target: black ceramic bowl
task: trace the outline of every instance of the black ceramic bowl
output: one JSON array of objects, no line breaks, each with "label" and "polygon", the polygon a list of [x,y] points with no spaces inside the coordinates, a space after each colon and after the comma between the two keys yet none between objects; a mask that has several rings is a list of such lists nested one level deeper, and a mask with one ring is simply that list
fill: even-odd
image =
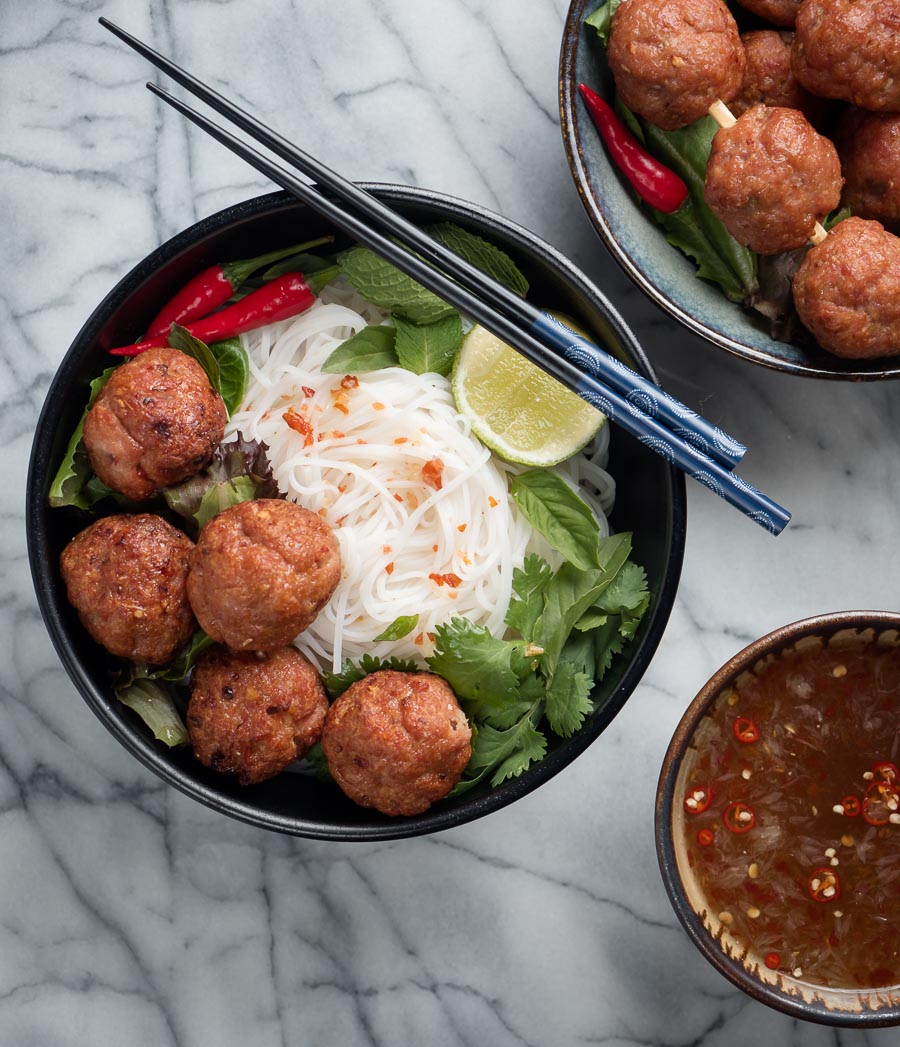
[{"label": "black ceramic bowl", "polygon": [[604,50],[595,34],[583,21],[599,7],[599,0],[572,0],[567,14],[561,48],[559,75],[559,100],[562,131],[570,169],[586,211],[597,232],[622,268],[652,301],[709,342],[741,358],[789,374],[831,379],[870,380],[900,377],[900,357],[868,361],[843,360],[814,346],[805,348],[772,339],[762,317],[728,300],[718,287],[698,278],[694,264],[666,241],[664,233],[641,208],[608,155],[579,97],[578,84],[584,82],[608,99],[613,97],[613,85]]},{"label": "black ceramic bowl", "polygon": [[[108,364],[105,349],[135,340],[161,303],[203,267],[215,261],[248,257],[327,232],[325,222],[289,196],[279,193],[253,199],[213,215],[165,243],[124,277],[92,314],[67,353],[51,385],[37,427],[30,464],[27,519],[29,554],[37,595],[48,630],[67,671],[94,712],[118,740],[155,773],[190,796],[226,814],[269,829],[315,838],[354,840],[408,837],[450,827],[503,807],[548,780],[584,750],[605,729],[638,684],[662,636],[678,584],[685,537],[685,495],[682,475],[622,432],[613,434],[611,468],[621,482],[613,522],[616,529],[634,531],[634,558],[646,568],[654,598],[637,636],[597,689],[598,709],[570,740],[552,739],[546,758],[522,776],[494,789],[483,788],[437,804],[419,816],[392,819],[354,805],[334,786],[288,772],[254,787],[240,787],[234,780],[203,768],[188,748],[171,750],[154,740],[134,714],[116,700],[110,682],[110,657],[88,636],[68,602],[58,569],[59,554],[69,539],[89,521],[86,515],[74,509],[51,510],[46,502],[49,486],[85,403],[89,381]],[[453,220],[503,247],[515,258],[531,282],[534,300],[574,316],[605,345],[645,376],[654,377],[645,355],[606,297],[561,255],[531,233],[481,208],[419,189],[380,185],[368,187],[415,221]]]},{"label": "black ceramic bowl", "polygon": [[[707,682],[688,707],[672,739],[660,775],[656,801],[656,843],[663,880],[673,908],[694,944],[718,971],[753,998],[791,1016],[823,1024],[856,1028],[900,1025],[900,985],[867,989],[836,989],[816,985],[777,970],[771,970],[710,911],[702,888],[694,875],[683,840],[684,809],[681,800],[685,795],[696,750],[693,740],[698,727],[723,693],[739,689],[748,674],[789,652],[811,647],[843,650],[874,641],[893,648],[900,644],[900,612],[849,611],[830,613],[796,622],[771,632],[735,655]],[[882,933],[896,935],[896,928],[886,927]],[[848,828],[857,825],[847,818]]]}]

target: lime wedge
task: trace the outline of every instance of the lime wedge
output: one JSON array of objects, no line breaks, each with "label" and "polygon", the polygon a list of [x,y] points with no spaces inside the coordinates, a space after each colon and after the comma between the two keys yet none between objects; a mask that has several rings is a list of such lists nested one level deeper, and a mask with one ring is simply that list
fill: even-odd
[{"label": "lime wedge", "polygon": [[586,445],[606,421],[605,415],[587,403],[484,328],[476,325],[465,337],[456,358],[452,374],[452,391],[458,411],[470,420],[473,430],[486,446],[507,461],[534,466],[550,466],[569,458]]}]

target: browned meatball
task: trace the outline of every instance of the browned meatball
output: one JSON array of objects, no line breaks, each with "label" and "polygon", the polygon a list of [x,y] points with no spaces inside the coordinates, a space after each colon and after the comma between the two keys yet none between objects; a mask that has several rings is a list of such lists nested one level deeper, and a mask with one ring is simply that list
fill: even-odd
[{"label": "browned meatball", "polygon": [[187,641],[197,626],[187,598],[186,585],[192,543],[188,537],[158,516],[150,514],[131,515],[121,514],[99,519],[73,538],[61,554],[60,564],[69,599],[90,635],[111,653],[136,662],[160,665],[168,662]]},{"label": "browned meatball", "polygon": [[340,552],[332,530],[319,516],[291,502],[272,498],[243,502],[218,514],[205,527],[192,554],[188,593],[195,615],[208,635],[235,650],[267,651],[288,643],[314,620],[333,593],[341,577]]},{"label": "browned meatball", "polygon": [[741,116],[733,127],[719,130],[713,140],[705,183],[705,200],[737,241],[760,254],[775,254],[802,246],[814,231],[815,223],[839,205],[842,182],[839,160],[833,144],[815,131],[802,114],[795,110],[757,105]]},{"label": "browned meatball", "polygon": [[211,648],[198,659],[191,681],[191,692],[186,721],[195,755],[206,766],[224,773],[236,775],[241,784],[250,785],[272,777],[303,756],[320,738],[328,704],[324,689],[316,669],[296,648],[285,645],[265,655],[230,652],[222,647]]},{"label": "browned meatball", "polygon": [[452,689],[442,678],[427,672],[409,673],[384,670],[369,675],[349,687],[329,708],[321,743],[332,776],[346,795],[363,807],[371,807],[389,816],[418,814],[447,795],[460,778],[471,756],[471,730]]},{"label": "browned meatball", "polygon": [[225,405],[201,366],[187,355],[170,347],[149,350],[116,369],[85,418],[83,437],[93,471],[109,487],[139,502],[151,498],[156,491],[196,474],[206,465],[223,436],[226,419]]},{"label": "browned meatball", "polygon": [[625,0],[617,9],[612,20],[608,49],[608,60],[621,98],[628,107],[660,127],[670,130],[689,125],[704,115],[713,101],[719,98],[726,102],[735,96],[740,87],[745,62],[744,51],[734,19],[722,0]]},{"label": "browned meatball", "polygon": [[876,219],[895,232],[900,231],[900,114],[875,113],[859,109],[850,109],[842,119],[835,138],[842,165],[845,182],[842,201],[857,217]]},{"label": "browned meatball", "polygon": [[801,0],[738,0],[741,6],[769,22],[779,26],[794,26]]},{"label": "browned meatball", "polygon": [[900,353],[900,239],[884,229],[879,222],[851,217],[839,223],[823,242],[809,250],[795,275],[792,288],[795,305],[800,318],[822,347],[839,356],[849,358],[872,358]]},{"label": "browned meatball", "polygon": [[759,30],[746,33],[741,36],[747,60],[740,93],[730,102],[730,110],[737,117],[757,104],[800,110],[813,124],[821,119],[828,104],[825,100],[813,96],[798,84],[791,71],[791,44],[794,33],[772,30]]},{"label": "browned meatball", "polygon": [[827,98],[843,99],[864,108],[881,111],[900,112],[900,0],[803,0],[798,13],[792,53],[792,64],[796,78],[812,93]]}]

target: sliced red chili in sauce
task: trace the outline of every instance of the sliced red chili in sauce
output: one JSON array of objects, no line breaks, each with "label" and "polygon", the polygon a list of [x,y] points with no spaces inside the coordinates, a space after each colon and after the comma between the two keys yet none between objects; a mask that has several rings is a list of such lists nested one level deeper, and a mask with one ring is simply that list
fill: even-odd
[{"label": "sliced red chili in sauce", "polygon": [[855,817],[859,815],[861,811],[861,804],[858,798],[852,795],[848,795],[842,799],[841,804],[844,816]]},{"label": "sliced red chili in sauce", "polygon": [[712,844],[714,840],[714,833],[712,829],[708,828],[704,828],[698,831],[697,836],[698,843],[702,846],[706,847]]},{"label": "sliced red chili in sauce", "polygon": [[807,887],[810,897],[817,902],[826,903],[835,901],[841,896],[841,887],[838,875],[832,868],[823,867],[813,870],[809,877]]},{"label": "sliced red chili in sauce", "polygon": [[760,736],[759,731],[756,725],[751,719],[744,717],[739,717],[735,719],[733,727],[734,734],[737,740],[745,744],[756,742]]},{"label": "sliced red chili in sauce", "polygon": [[741,802],[733,802],[726,807],[722,817],[723,822],[728,830],[734,833],[741,834],[745,833],[754,827],[756,819],[754,811],[748,805]]},{"label": "sliced red chili in sauce", "polygon": [[764,961],[767,968],[774,970],[780,966],[781,960],[779,954],[775,952],[770,952],[765,957]]},{"label": "sliced red chili in sauce", "polygon": [[707,810],[711,803],[713,798],[713,792],[711,786],[701,786],[690,790],[686,795],[683,802],[684,810],[689,814],[700,814]]},{"label": "sliced red chili in sauce", "polygon": [[867,823],[874,826],[880,826],[888,823],[892,814],[900,812],[900,793],[889,780],[874,781],[867,790],[862,803],[862,816]]},{"label": "sliced red chili in sauce", "polygon": [[900,777],[900,772],[894,763],[886,761],[882,761],[873,765],[872,770],[876,778],[880,778],[884,781],[890,783],[896,783]]}]

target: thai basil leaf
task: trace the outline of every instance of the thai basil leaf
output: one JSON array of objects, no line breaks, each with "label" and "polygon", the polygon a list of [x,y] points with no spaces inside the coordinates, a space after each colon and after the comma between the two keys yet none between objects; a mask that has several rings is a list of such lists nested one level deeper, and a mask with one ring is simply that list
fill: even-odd
[{"label": "thai basil leaf", "polygon": [[347,374],[367,372],[400,365],[395,348],[396,328],[382,325],[369,325],[335,348],[321,367],[322,373],[340,373]]},{"label": "thai basil leaf", "polygon": [[198,362],[206,373],[213,388],[221,394],[221,381],[219,365],[215,355],[207,344],[193,336],[185,327],[172,323],[168,337],[168,345],[184,353]]},{"label": "thai basil leaf", "polygon": [[583,571],[599,565],[597,556],[599,528],[596,518],[588,505],[553,471],[544,469],[530,469],[514,477],[511,483],[511,496],[528,521],[568,561]]},{"label": "thai basil leaf", "polygon": [[219,369],[219,391],[230,418],[243,402],[246,395],[250,374],[248,357],[239,337],[234,337],[208,345],[209,349],[217,361]]}]

